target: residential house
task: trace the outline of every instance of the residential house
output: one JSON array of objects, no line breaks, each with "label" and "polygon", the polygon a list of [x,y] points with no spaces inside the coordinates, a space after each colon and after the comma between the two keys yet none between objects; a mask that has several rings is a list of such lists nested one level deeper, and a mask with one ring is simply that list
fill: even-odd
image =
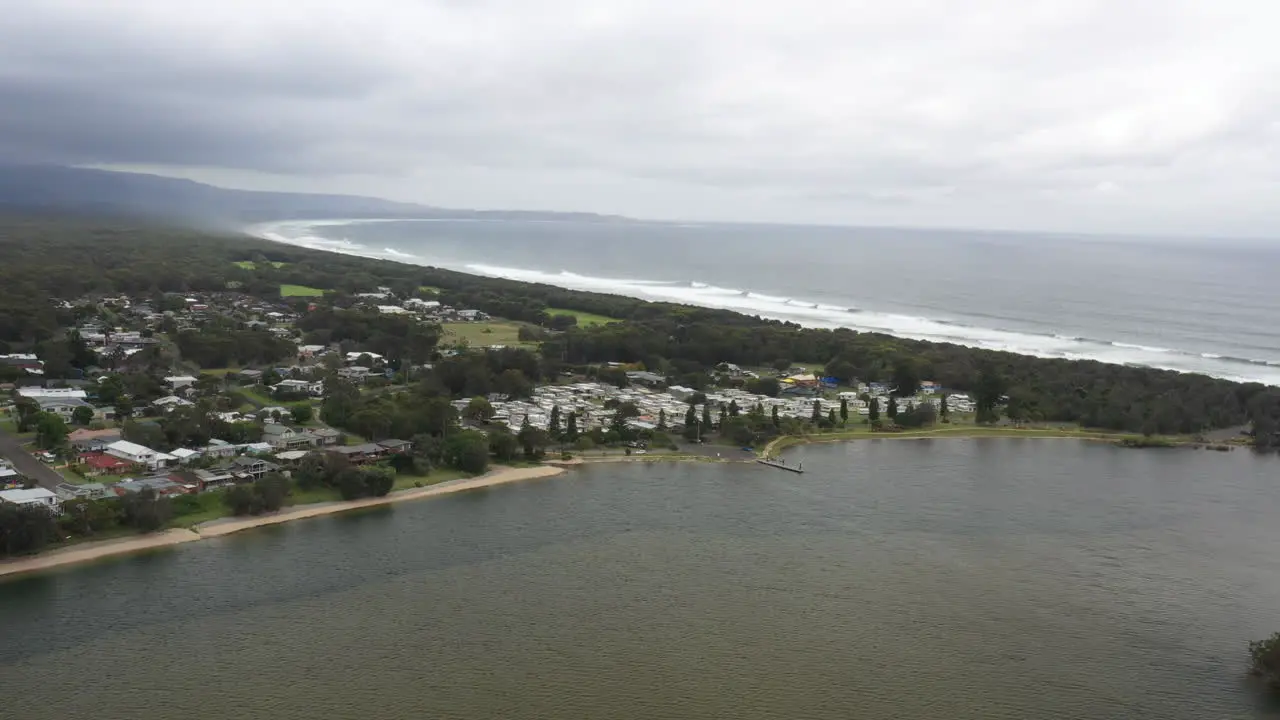
[{"label": "residential house", "polygon": [[55,487],[54,493],[63,501],[78,499],[97,500],[106,498],[111,494],[106,485],[99,483],[87,483],[78,485],[67,483],[61,483]]},{"label": "residential house", "polygon": [[202,456],[201,451],[185,448],[177,448],[170,454],[176,458],[179,464],[185,465]]},{"label": "residential house", "polygon": [[375,442],[375,444],[382,448],[387,454],[409,454],[412,450],[412,442],[396,439],[388,439]]},{"label": "residential house", "polygon": [[128,472],[135,467],[134,463],[113,455],[109,455],[101,452],[81,453],[78,457],[79,462],[87,467],[89,475],[120,475]]},{"label": "residential house", "polygon": [[312,435],[316,437],[318,442],[317,444],[321,446],[330,446],[337,445],[341,442],[342,436],[341,432],[332,428],[324,427],[319,428],[314,428],[309,431]]},{"label": "residential house", "polygon": [[232,484],[236,481],[236,474],[228,467],[221,468],[199,469],[185,472],[186,476],[197,484],[199,491],[204,491]]},{"label": "residential house", "polygon": [[424,311],[437,309],[441,307],[441,302],[432,300],[430,301],[417,298],[410,298],[403,301],[402,306],[408,309],[418,311]]},{"label": "residential house", "polygon": [[33,488],[29,489],[17,489],[0,491],[0,503],[22,506],[39,506],[44,507],[55,513],[60,512],[61,500],[55,493],[45,488]]},{"label": "residential house", "polygon": [[363,382],[368,376],[371,371],[369,367],[354,365],[342,368],[337,371],[338,376],[344,379],[354,382]]},{"label": "residential house", "polygon": [[352,351],[345,354],[345,362],[350,364],[359,362],[362,356],[368,356],[374,364],[385,360],[384,356],[377,353],[365,351]]},{"label": "residential house", "polygon": [[302,447],[313,447],[318,444],[318,438],[305,430],[296,429],[280,423],[269,423],[263,426],[263,435],[262,440],[267,443],[274,449],[294,449]]},{"label": "residential house", "polygon": [[135,479],[126,479],[110,487],[118,497],[148,489],[154,490],[159,496],[168,496],[192,493],[198,490],[197,485],[180,482],[173,477],[161,475]]},{"label": "residential house", "polygon": [[275,453],[273,457],[279,461],[282,466],[291,469],[297,467],[305,457],[311,454],[311,450],[289,450]]},{"label": "residential house", "polygon": [[328,451],[342,456],[355,465],[374,461],[386,454],[386,449],[376,444],[370,443],[355,445],[329,447]]},{"label": "residential house", "polygon": [[85,390],[78,388],[52,388],[34,387],[24,387],[18,388],[17,392],[20,397],[32,399],[45,398],[72,399],[78,399],[83,400],[87,398],[87,394]]},{"label": "residential house", "polygon": [[93,406],[82,399],[71,397],[64,398],[52,397],[37,397],[35,400],[41,411],[51,413],[56,415],[66,422],[71,423],[75,412],[78,408],[85,407],[93,411]]},{"label": "residential house", "polygon": [[289,380],[284,380],[272,387],[274,393],[306,394],[315,397],[323,396],[324,392],[324,385],[322,380],[312,381],[291,379]]},{"label": "residential house", "polygon": [[21,368],[33,374],[40,374],[43,370],[44,363],[38,359],[35,354],[23,353],[16,354],[6,354],[0,355],[0,366],[5,366]]},{"label": "residential house", "polygon": [[172,456],[158,452],[150,448],[127,441],[121,440],[108,445],[104,451],[108,454],[150,469],[157,469],[165,463],[165,458],[172,459]]},{"label": "residential house", "polygon": [[152,404],[153,407],[162,412],[169,412],[178,407],[190,407],[195,404],[175,395],[171,395],[157,399]]},{"label": "residential house", "polygon": [[25,479],[22,474],[12,467],[7,465],[0,465],[0,489],[6,489],[20,486],[24,483]]},{"label": "residential house", "polygon": [[238,447],[219,439],[212,439],[207,447],[201,448],[201,453],[205,456],[215,458],[228,458],[233,457],[238,453]]},{"label": "residential house", "polygon": [[267,474],[271,472],[275,472],[279,470],[279,466],[274,463],[259,458],[246,456],[242,456],[234,459],[230,464],[230,468],[233,472],[250,477],[254,480],[259,480]]},{"label": "residential house", "polygon": [[173,376],[164,378],[165,383],[169,385],[171,389],[175,392],[184,388],[190,387],[196,383],[197,378],[192,376]]},{"label": "residential house", "polygon": [[75,449],[82,452],[103,451],[108,444],[121,440],[120,431],[116,429],[93,430],[81,428],[73,431],[68,435],[68,442]]},{"label": "residential house", "polygon": [[237,373],[242,379],[250,381],[254,383],[260,381],[263,375],[263,371],[257,370],[242,370]]}]

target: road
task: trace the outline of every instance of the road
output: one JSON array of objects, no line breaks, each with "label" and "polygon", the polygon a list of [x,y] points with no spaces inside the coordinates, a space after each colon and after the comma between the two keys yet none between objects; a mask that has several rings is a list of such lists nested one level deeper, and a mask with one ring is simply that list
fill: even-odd
[{"label": "road", "polygon": [[22,447],[22,439],[0,429],[0,456],[9,460],[15,469],[29,479],[36,481],[40,486],[53,491],[58,484],[65,482],[64,478],[57,472],[37,459]]}]

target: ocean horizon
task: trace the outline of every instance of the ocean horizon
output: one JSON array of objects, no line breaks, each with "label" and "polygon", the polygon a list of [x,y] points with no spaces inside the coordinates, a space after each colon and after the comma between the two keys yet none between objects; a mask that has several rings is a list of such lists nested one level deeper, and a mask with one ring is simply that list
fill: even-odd
[{"label": "ocean horizon", "polygon": [[307,248],[437,267],[473,274],[665,302],[724,309],[815,327],[852,329],[1043,357],[1099,361],[1198,373],[1238,381],[1280,385],[1280,335],[1269,322],[1280,313],[1280,292],[1271,281],[1270,268],[1280,266],[1280,249],[1255,240],[1086,236],[1049,233],[735,224],[457,218],[287,221],[255,225],[245,231],[258,237]]}]

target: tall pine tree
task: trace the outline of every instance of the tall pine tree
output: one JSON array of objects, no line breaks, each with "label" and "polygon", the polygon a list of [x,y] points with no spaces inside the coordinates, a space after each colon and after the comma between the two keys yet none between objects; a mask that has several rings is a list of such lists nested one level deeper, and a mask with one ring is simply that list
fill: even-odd
[{"label": "tall pine tree", "polygon": [[550,415],[548,428],[548,432],[551,438],[558,440],[561,436],[561,412],[559,406],[555,405],[552,409]]}]

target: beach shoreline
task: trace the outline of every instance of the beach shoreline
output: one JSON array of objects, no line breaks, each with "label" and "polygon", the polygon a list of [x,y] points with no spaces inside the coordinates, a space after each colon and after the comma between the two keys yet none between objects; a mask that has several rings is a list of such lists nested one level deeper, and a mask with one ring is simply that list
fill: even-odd
[{"label": "beach shoreline", "polygon": [[290,507],[269,515],[225,518],[202,523],[190,529],[177,528],[142,536],[87,542],[70,547],[53,549],[37,555],[0,561],[0,579],[39,572],[220,537],[261,527],[433,497],[529,480],[553,477],[566,473],[566,466],[543,465],[534,467],[497,467],[478,477],[448,481],[430,486],[399,491],[383,497],[309,504]]}]

